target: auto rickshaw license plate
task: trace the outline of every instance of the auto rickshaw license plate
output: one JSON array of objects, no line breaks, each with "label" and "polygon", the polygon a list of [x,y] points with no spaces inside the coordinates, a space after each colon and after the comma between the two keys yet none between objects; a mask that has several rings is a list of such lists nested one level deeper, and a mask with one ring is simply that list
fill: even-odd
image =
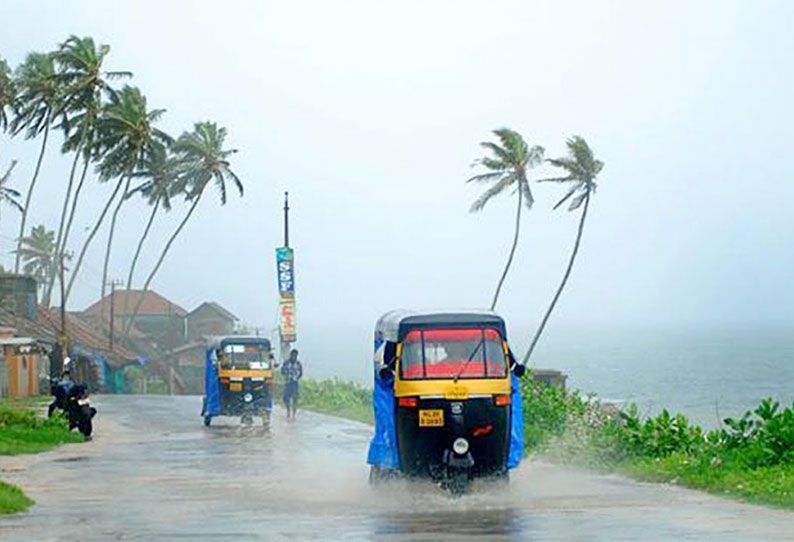
[{"label": "auto rickshaw license plate", "polygon": [[229,387],[230,391],[241,391],[242,389],[242,383],[238,382],[231,382]]},{"label": "auto rickshaw license plate", "polygon": [[427,409],[423,410],[419,410],[419,427],[440,427],[444,425],[444,411],[441,409]]}]

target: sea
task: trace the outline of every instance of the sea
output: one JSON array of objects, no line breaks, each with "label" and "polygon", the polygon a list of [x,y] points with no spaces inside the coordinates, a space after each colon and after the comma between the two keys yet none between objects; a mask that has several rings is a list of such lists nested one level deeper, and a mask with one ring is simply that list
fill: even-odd
[{"label": "sea", "polygon": [[[794,404],[794,328],[783,326],[743,325],[573,326],[557,326],[552,322],[540,342],[529,365],[538,368],[559,370],[567,375],[567,387],[622,406],[634,403],[644,415],[656,415],[664,408],[672,413],[681,412],[694,422],[708,429],[718,427],[726,417],[736,417],[755,408],[762,399],[770,397],[787,406]],[[372,386],[372,326],[331,326],[308,326],[300,331],[301,358],[306,366],[307,375],[316,378],[338,378]],[[509,327],[511,346],[516,353],[523,354],[531,334],[528,325],[523,335],[521,326]]]}]

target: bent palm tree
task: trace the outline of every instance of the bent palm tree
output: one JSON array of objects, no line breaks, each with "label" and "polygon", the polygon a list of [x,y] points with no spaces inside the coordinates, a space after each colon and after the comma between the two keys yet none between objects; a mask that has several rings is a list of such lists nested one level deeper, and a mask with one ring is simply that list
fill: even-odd
[{"label": "bent palm tree", "polygon": [[[57,77],[64,89],[64,114],[60,127],[64,129],[65,141],[61,149],[64,154],[75,152],[63,202],[56,240],[56,248],[59,253],[64,252],[68,236],[66,225],[67,212],[71,199],[72,203],[71,219],[74,213],[87,171],[92,141],[96,139],[96,123],[103,95],[113,96],[115,91],[110,87],[109,80],[132,76],[130,72],[102,72],[102,64],[110,49],[108,45],[97,46],[91,37],[80,38],[72,34],[53,55],[59,68]],[[72,192],[77,165],[81,155],[84,161],[83,171],[72,201]],[[53,271],[44,298],[48,303],[55,281],[55,274]]]},{"label": "bent palm tree", "polygon": [[495,183],[478,198],[470,208],[471,213],[481,211],[491,198],[514,186],[518,196],[514,235],[513,241],[505,267],[496,288],[490,308],[495,309],[501,289],[511,266],[519,236],[522,203],[530,210],[534,202],[527,178],[527,170],[539,164],[543,158],[544,149],[540,146],[529,147],[520,134],[508,128],[493,130],[502,145],[491,142],[482,142],[481,146],[491,151],[491,156],[484,157],[476,161],[475,165],[481,165],[491,171],[470,177],[466,182]]},{"label": "bent palm tree", "polygon": [[0,204],[6,204],[22,212],[24,207],[17,201],[22,195],[16,190],[7,186],[7,184],[11,177],[13,170],[16,165],[17,161],[12,161],[8,170],[0,178]]},{"label": "bent palm tree", "polygon": [[129,332],[143,300],[143,292],[146,292],[174,241],[183,229],[196,208],[207,186],[213,181],[220,194],[221,205],[225,205],[227,192],[226,183],[232,181],[242,197],[243,186],[236,174],[232,171],[228,158],[238,150],[223,148],[227,133],[226,129],[213,122],[200,122],[195,124],[193,132],[182,134],[172,147],[182,163],[180,175],[175,185],[175,191],[185,191],[187,201],[192,201],[190,208],[167,242],[154,267],[147,277],[135,307],[125,329],[125,337]]},{"label": "bent palm tree", "polygon": [[60,112],[59,100],[61,96],[52,54],[46,53],[30,53],[17,71],[16,78],[18,89],[16,115],[11,125],[12,133],[15,135],[26,129],[26,138],[32,139],[43,133],[42,141],[36,166],[27,193],[20,223],[14,272],[19,273],[21,240],[24,234],[27,217],[33,192],[40,170],[47,144],[50,126],[54,117]]},{"label": "bent palm tree", "polygon": [[124,191],[115,208],[106,247],[103,275],[102,294],[104,298],[107,270],[116,219],[129,187],[132,172],[140,165],[154,144],[158,143],[167,144],[172,138],[152,125],[164,114],[164,109],[148,110],[146,100],[138,88],[125,86],[104,109],[98,121],[98,136],[94,148],[99,164],[100,180],[105,182],[113,178],[118,178],[116,186],[84,244],[76,262],[66,290],[65,298],[68,299],[88,247],[95,236],[116,196],[124,185]]},{"label": "bent palm tree", "polygon": [[139,193],[147,199],[147,203],[153,208],[138,244],[130,266],[127,282],[127,290],[131,289],[136,265],[144,243],[147,237],[156,215],[161,206],[168,212],[171,208],[170,200],[175,182],[178,175],[179,160],[169,155],[167,147],[163,145],[156,145],[141,166],[140,171],[134,173],[132,177],[141,177],[146,179],[142,184],[131,190],[129,196]]},{"label": "bent palm tree", "polygon": [[0,56],[0,132],[4,132],[8,129],[9,123],[8,121],[7,110],[15,104],[16,96],[16,86],[10,69],[6,61]]},{"label": "bent palm tree", "polygon": [[573,211],[582,207],[582,211],[572,252],[561,282],[523,359],[523,364],[527,363],[568,280],[577,254],[579,249],[591,196],[596,190],[597,186],[595,180],[605,164],[599,160],[595,159],[591,149],[583,138],[579,136],[573,136],[567,140],[568,156],[555,159],[546,160],[552,165],[560,168],[565,172],[565,176],[538,180],[541,182],[553,182],[565,184],[570,187],[564,196],[554,206],[555,210],[570,199],[568,210]]},{"label": "bent palm tree", "polygon": [[44,225],[40,225],[32,228],[30,235],[22,238],[21,248],[17,251],[23,263],[22,269],[24,273],[33,277],[37,283],[37,287],[43,290],[46,286],[49,276],[52,271],[52,261],[55,255],[55,232],[51,230],[47,231]]}]

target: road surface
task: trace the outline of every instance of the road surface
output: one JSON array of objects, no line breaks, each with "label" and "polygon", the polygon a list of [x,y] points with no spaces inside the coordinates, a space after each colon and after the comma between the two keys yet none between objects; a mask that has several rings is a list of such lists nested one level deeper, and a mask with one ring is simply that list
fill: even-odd
[{"label": "road surface", "polygon": [[794,535],[794,514],[737,503],[672,486],[638,483],[614,476],[603,476],[537,462],[527,462],[514,472],[509,488],[483,484],[461,499],[452,499],[428,483],[397,482],[376,491],[368,486],[365,459],[370,430],[366,425],[309,413],[300,413],[297,422],[286,423],[283,410],[278,411],[269,434],[260,427],[242,428],[232,419],[205,429],[199,416],[201,398],[156,396],[96,396],[99,411],[94,442],[64,446],[45,454],[0,458],[0,478],[21,485],[36,502],[28,513],[0,518],[0,541],[61,540],[473,540],[791,540]]}]

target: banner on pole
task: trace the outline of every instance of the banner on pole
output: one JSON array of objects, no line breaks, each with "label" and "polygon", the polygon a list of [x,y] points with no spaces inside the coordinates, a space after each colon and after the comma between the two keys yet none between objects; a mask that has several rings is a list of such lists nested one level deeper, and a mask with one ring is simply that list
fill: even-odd
[{"label": "banner on pole", "polygon": [[278,280],[279,292],[279,327],[282,342],[296,342],[295,299],[294,260],[294,253],[292,248],[288,247],[280,247],[276,249],[276,256]]}]

